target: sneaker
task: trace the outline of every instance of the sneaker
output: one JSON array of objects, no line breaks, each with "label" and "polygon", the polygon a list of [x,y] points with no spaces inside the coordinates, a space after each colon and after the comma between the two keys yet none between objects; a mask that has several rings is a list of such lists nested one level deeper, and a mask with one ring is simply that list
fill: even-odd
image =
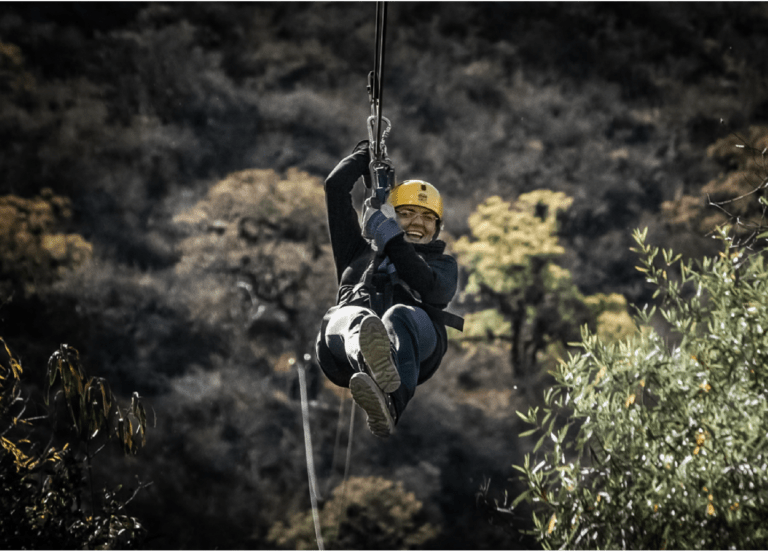
[{"label": "sneaker", "polygon": [[357,373],[352,376],[349,385],[353,399],[367,414],[367,419],[368,427],[375,436],[382,438],[386,438],[390,436],[394,430],[395,423],[387,401],[387,397],[376,384],[371,377],[364,373]]},{"label": "sneaker", "polygon": [[359,331],[359,345],[365,364],[370,375],[383,392],[388,393],[394,392],[400,387],[401,381],[395,362],[392,348],[386,328],[380,318],[374,315],[369,315],[362,320]]}]

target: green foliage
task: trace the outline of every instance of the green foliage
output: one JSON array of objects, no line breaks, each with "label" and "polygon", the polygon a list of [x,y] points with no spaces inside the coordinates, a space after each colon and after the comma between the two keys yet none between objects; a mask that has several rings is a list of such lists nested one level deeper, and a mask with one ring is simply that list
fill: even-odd
[{"label": "green foliage", "polygon": [[[764,254],[735,247],[725,228],[718,233],[724,248],[718,256],[697,261],[680,261],[680,255],[646,244],[646,232],[635,232],[643,272],[662,301],[657,310],[670,325],[673,338],[664,339],[650,324],[657,307],[639,310],[636,318],[641,331],[628,340],[613,343],[584,329],[580,353],[572,355],[558,368],[555,385],[545,395],[545,406],[519,416],[537,427],[520,435],[541,434],[537,444],[522,466],[515,466],[527,488],[512,505],[525,500],[535,506],[533,533],[546,548],[685,548],[689,549],[766,548],[768,533],[764,520],[768,512],[768,411],[766,379],[768,360],[768,269]],[[669,277],[673,266],[680,267],[680,280]]]},{"label": "green foliage", "polygon": [[[333,490],[334,497],[325,504],[320,514],[323,539],[327,547],[335,549],[410,549],[419,548],[438,535],[438,528],[424,521],[421,514],[422,504],[413,493],[405,491],[401,482],[395,482],[379,477],[350,477],[346,483],[346,488],[339,486]],[[312,514],[311,510],[293,514],[288,525],[278,521],[270,530],[268,540],[283,548],[300,549],[313,549],[317,547]]]},{"label": "green foliage", "polygon": [[462,336],[466,339],[483,339],[487,338],[491,339],[500,337],[511,339],[512,331],[511,322],[505,319],[503,315],[496,309],[485,309],[480,311],[470,313],[465,316],[465,327]]},{"label": "green foliage", "polygon": [[[0,539],[6,548],[112,549],[138,548],[143,542],[147,532],[137,519],[125,514],[124,507],[131,500],[119,496],[120,486],[114,491],[103,490],[97,503],[92,478],[90,482],[91,514],[87,514],[83,506],[83,462],[87,463],[89,475],[93,455],[87,447],[101,433],[109,434],[108,427],[113,426],[125,452],[135,452],[139,443],[133,439],[131,426],[123,420],[128,417],[118,406],[105,381],[91,378],[87,380],[76,351],[65,345],[53,355],[49,364],[48,382],[52,385],[57,376],[61,378],[63,389],[60,394],[64,397],[80,442],[86,444],[85,456],[77,443],[73,447],[69,441],[59,447],[53,446],[49,428],[39,423],[47,417],[28,418],[24,416],[28,400],[22,396],[21,382],[22,366],[1,339],[5,347],[7,365],[0,363],[0,516]],[[130,413],[139,417],[139,433],[143,441],[147,418],[139,399],[135,395]]]}]

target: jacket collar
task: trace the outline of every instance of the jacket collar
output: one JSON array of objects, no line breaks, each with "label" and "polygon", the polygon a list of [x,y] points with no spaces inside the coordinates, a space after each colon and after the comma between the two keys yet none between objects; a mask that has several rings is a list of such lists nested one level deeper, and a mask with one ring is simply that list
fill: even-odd
[{"label": "jacket collar", "polygon": [[427,254],[429,255],[434,254],[442,254],[446,247],[446,243],[441,240],[436,240],[426,244],[414,244],[414,247],[417,252]]}]

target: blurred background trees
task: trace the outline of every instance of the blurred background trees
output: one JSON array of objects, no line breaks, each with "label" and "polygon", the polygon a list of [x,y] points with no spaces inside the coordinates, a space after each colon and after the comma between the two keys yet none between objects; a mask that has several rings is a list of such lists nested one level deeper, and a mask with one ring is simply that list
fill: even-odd
[{"label": "blurred background trees", "polygon": [[722,171],[704,186],[697,195],[685,195],[662,204],[662,209],[666,212],[669,223],[675,229],[691,231],[702,236],[711,233],[714,228],[724,223],[735,222],[734,229],[741,238],[752,239],[762,230],[765,223],[764,213],[766,204],[765,189],[768,176],[768,126],[749,126],[744,134],[734,133],[718,140],[706,149],[707,156],[717,161]]},{"label": "blurred background trees", "polygon": [[0,197],[0,291],[6,299],[16,293],[24,297],[34,294],[39,287],[49,285],[68,271],[79,267],[92,257],[92,245],[76,233],[61,233],[67,226],[71,225],[72,209],[70,199],[54,195],[52,190],[45,188],[40,196],[27,199],[12,195]]}]

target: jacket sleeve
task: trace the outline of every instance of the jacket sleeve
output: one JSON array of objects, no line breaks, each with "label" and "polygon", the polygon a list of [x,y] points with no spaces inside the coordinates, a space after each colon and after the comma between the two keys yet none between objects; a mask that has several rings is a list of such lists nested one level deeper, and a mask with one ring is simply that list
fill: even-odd
[{"label": "jacket sleeve", "polygon": [[412,289],[418,292],[424,302],[443,308],[451,301],[458,288],[458,267],[456,261],[452,256],[443,254],[429,262],[417,254],[412,244],[405,241],[404,236],[401,234],[394,237],[387,242],[385,252],[397,269],[398,277],[404,281]]},{"label": "jacket sleeve", "polygon": [[339,163],[325,180],[325,194],[329,229],[337,276],[337,281],[341,280],[342,273],[355,257],[360,250],[369,246],[362,236],[357,214],[352,203],[351,192],[357,180],[368,171],[368,151],[357,148],[354,152]]}]

